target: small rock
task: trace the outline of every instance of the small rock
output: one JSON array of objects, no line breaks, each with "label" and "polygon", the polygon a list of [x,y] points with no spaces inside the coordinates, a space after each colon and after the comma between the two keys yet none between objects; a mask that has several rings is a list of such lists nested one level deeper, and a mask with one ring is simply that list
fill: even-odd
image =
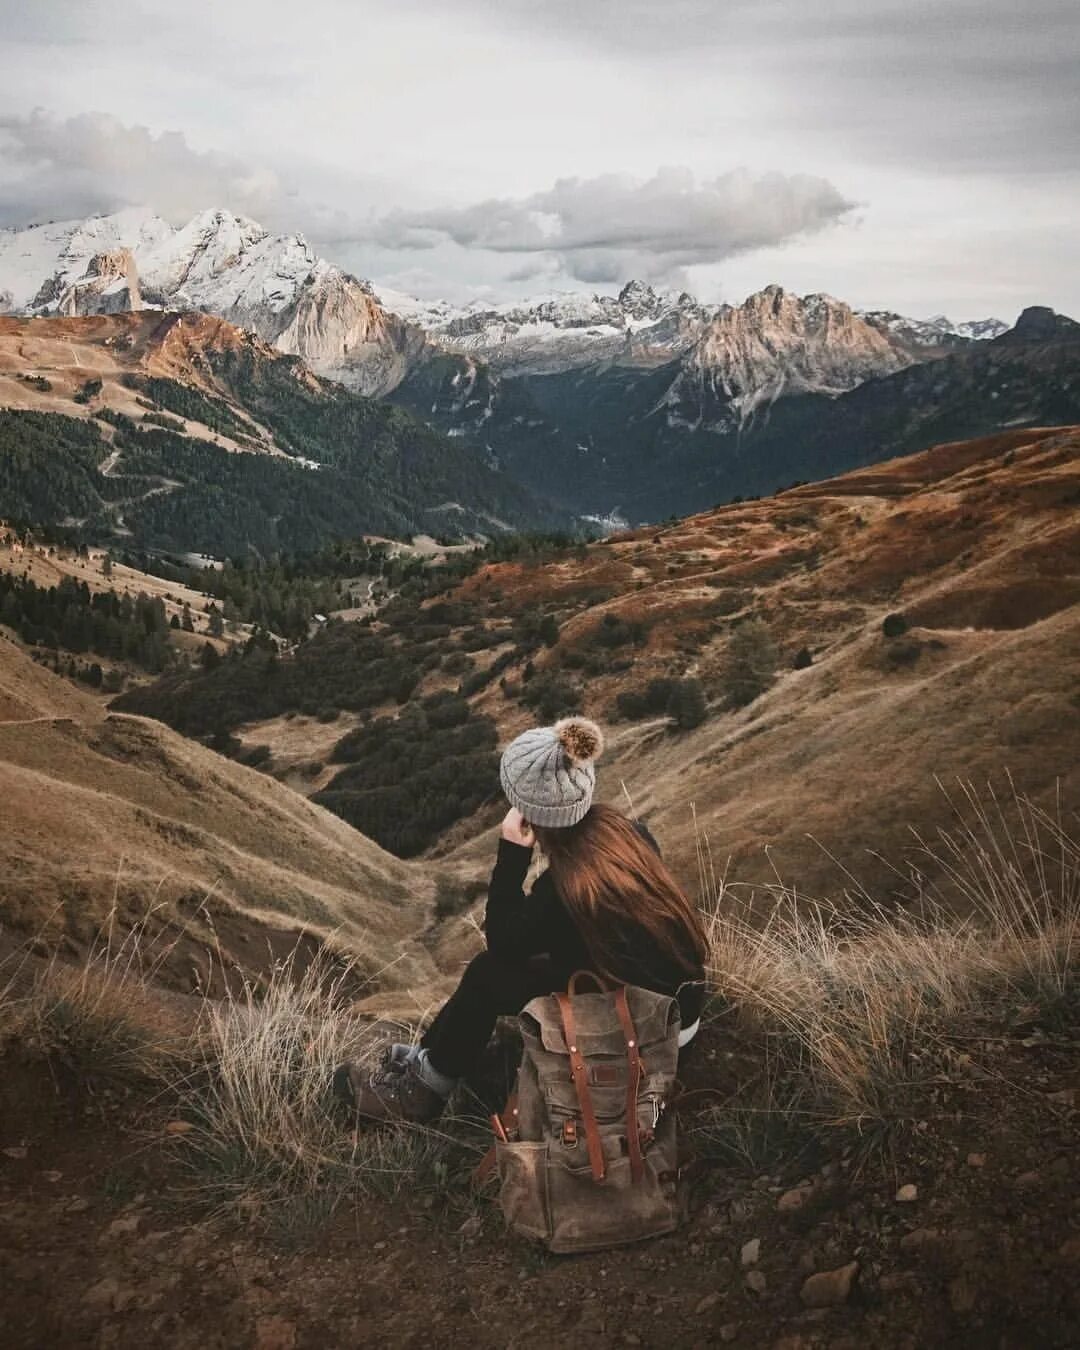
[{"label": "small rock", "polygon": [[67,1213],[79,1213],[84,1212],[90,1208],[90,1201],[83,1197],[75,1197],[68,1202],[65,1208]]},{"label": "small rock", "polygon": [[256,1320],[254,1350],[295,1350],[296,1340],[296,1325],[283,1317],[270,1315],[260,1317]]},{"label": "small rock", "polygon": [[901,1237],[899,1245],[901,1250],[908,1253],[917,1253],[939,1243],[941,1239],[940,1231],[935,1228],[920,1228],[908,1233]]},{"label": "small rock", "polygon": [[167,1122],[164,1127],[166,1133],[173,1135],[184,1135],[192,1132],[195,1128],[194,1124],[189,1121],[181,1119],[174,1119]]},{"label": "small rock", "polygon": [[915,1201],[918,1197],[918,1190],[916,1185],[912,1183],[908,1183],[901,1186],[896,1193],[895,1200],[901,1203],[910,1203]]},{"label": "small rock", "polygon": [[986,1156],[984,1153],[972,1152],[967,1155],[966,1161],[968,1166],[977,1169],[984,1167],[986,1162]]},{"label": "small rock", "polygon": [[1014,1179],[1014,1185],[1019,1189],[1030,1189],[1038,1185],[1040,1179],[1038,1171],[1031,1170],[1020,1174]]},{"label": "small rock", "polygon": [[741,1248],[741,1263],[744,1268],[752,1266],[758,1262],[760,1255],[760,1239],[754,1238],[743,1244]]},{"label": "small rock", "polygon": [[105,1277],[87,1289],[81,1301],[90,1308],[120,1312],[126,1311],[134,1305],[137,1299],[137,1292],[133,1288],[121,1285],[114,1277]]},{"label": "small rock", "polygon": [[471,1240],[480,1234],[482,1227],[482,1221],[479,1215],[473,1215],[465,1220],[460,1226],[457,1231],[458,1235]]},{"label": "small rock", "polygon": [[808,1186],[799,1186],[784,1192],[779,1197],[777,1203],[777,1211],[783,1213],[796,1211],[802,1208],[810,1198],[812,1194],[812,1188]]},{"label": "small rock", "polygon": [[804,1281],[800,1294],[802,1302],[809,1308],[837,1306],[847,1300],[859,1268],[858,1261],[853,1261],[834,1270],[820,1272],[810,1276]]},{"label": "small rock", "polygon": [[721,1302],[723,1295],[718,1292],[712,1292],[702,1297],[695,1306],[694,1313],[699,1316],[708,1312]]},{"label": "small rock", "polygon": [[1077,1106],[1078,1094],[1076,1088],[1068,1088],[1047,1094],[1047,1101],[1070,1108],[1074,1108]]},{"label": "small rock", "polygon": [[136,1234],[142,1221],[141,1215],[133,1214],[120,1217],[112,1221],[105,1230],[105,1236],[109,1238],[128,1237]]},{"label": "small rock", "polygon": [[118,1281],[110,1276],[100,1280],[86,1290],[82,1298],[82,1302],[89,1307],[98,1308],[110,1308],[114,1297],[120,1288]]},{"label": "small rock", "polygon": [[381,1240],[374,1243],[372,1249],[375,1251],[385,1251],[388,1245],[386,1241]]},{"label": "small rock", "polygon": [[1058,1256],[1063,1260],[1080,1264],[1080,1236],[1074,1236],[1064,1241],[1058,1250]]},{"label": "small rock", "polygon": [[764,1273],[759,1270],[754,1269],[747,1272],[745,1279],[745,1284],[752,1292],[758,1296],[763,1296],[766,1291],[767,1283]]},{"label": "small rock", "polygon": [[21,1160],[27,1158],[28,1150],[26,1146],[9,1146],[2,1150],[4,1156],[14,1160]]},{"label": "small rock", "polygon": [[42,1172],[43,1179],[48,1182],[54,1184],[58,1182],[62,1179],[63,1175],[61,1171],[50,1169]]},{"label": "small rock", "polygon": [[624,1332],[622,1338],[623,1344],[633,1346],[641,1345],[641,1339],[635,1334],[631,1332]]},{"label": "small rock", "polygon": [[721,1342],[725,1343],[729,1343],[733,1341],[738,1337],[739,1331],[739,1324],[732,1322],[724,1324],[718,1328],[718,1335]]}]

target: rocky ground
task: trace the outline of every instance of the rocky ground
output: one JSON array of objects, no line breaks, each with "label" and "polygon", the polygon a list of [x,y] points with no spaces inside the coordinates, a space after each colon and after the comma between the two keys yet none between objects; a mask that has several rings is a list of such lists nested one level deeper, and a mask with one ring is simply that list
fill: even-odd
[{"label": "rocky ground", "polygon": [[[844,1347],[1066,1347],[1080,1339],[1080,1192],[1077,1187],[1078,1044],[1067,1035],[1019,1034],[977,1041],[956,1053],[955,1071],[926,1086],[922,1116],[877,1143],[847,1129],[829,1146],[755,1165],[698,1161],[688,1171],[689,1220],[678,1234],[642,1246],[575,1258],[552,1258],[505,1232],[497,1206],[464,1195],[372,1201],[324,1223],[317,1196],[260,1224],[209,1216],[183,1164],[183,1137],[166,1102],[132,1093],[91,1091],[62,1072],[11,1052],[0,1063],[0,1323],[8,1350],[48,1347],[247,1347],[282,1350],[345,1345],[541,1347],[566,1345],[700,1347],[722,1344],[783,1350],[840,1350]],[[717,1041],[695,1073],[702,1080],[723,1078],[721,1061],[738,1054]]]}]

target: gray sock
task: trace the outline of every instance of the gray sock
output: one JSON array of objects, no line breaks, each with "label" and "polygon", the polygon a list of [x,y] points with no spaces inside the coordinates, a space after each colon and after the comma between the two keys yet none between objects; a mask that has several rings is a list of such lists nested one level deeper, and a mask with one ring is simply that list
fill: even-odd
[{"label": "gray sock", "polygon": [[420,1048],[410,1058],[416,1067],[417,1074],[421,1081],[444,1099],[450,1096],[457,1084],[458,1079],[441,1073],[432,1063],[427,1048]]}]

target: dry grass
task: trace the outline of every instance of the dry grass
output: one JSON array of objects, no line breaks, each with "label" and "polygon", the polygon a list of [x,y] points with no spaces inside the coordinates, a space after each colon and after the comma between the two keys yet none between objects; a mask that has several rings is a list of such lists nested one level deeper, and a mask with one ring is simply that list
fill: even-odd
[{"label": "dry grass", "polygon": [[182,1002],[165,998],[158,984],[159,973],[179,938],[149,937],[150,914],[144,923],[122,932],[114,925],[115,911],[100,938],[91,945],[80,965],[34,959],[30,946],[13,956],[0,969],[0,1041],[16,1037],[29,1048],[63,1066],[84,1083],[116,1081],[153,1084],[188,1054],[192,1016]]},{"label": "dry grass", "polygon": [[334,1068],[346,1059],[373,1064],[389,1039],[412,1040],[416,1029],[374,1023],[356,1011],[344,992],[353,971],[314,963],[298,976],[286,961],[261,988],[247,987],[241,995],[206,1005],[198,1037],[198,1066],[174,1085],[181,1115],[195,1127],[177,1141],[195,1192],[214,1205],[229,1207],[279,1223],[283,1216],[323,1217],[344,1200],[395,1195],[404,1189],[445,1199],[484,1150],[475,1121],[450,1115],[436,1127],[399,1126],[382,1130],[347,1131],[329,1090]]},{"label": "dry grass", "polygon": [[1005,801],[962,785],[952,806],[956,823],[920,843],[919,900],[909,913],[887,913],[863,894],[861,910],[807,902],[779,885],[770,891],[768,919],[760,923],[760,893],[746,897],[714,876],[706,839],[701,839],[699,858],[711,948],[711,979],[749,1031],[759,1036],[773,1066],[751,1101],[733,1101],[710,1113],[707,1131],[729,1130],[741,1111],[790,1118],[793,1110],[817,1126],[852,1126],[870,1135],[912,1119],[925,1105],[927,1090],[949,1070],[951,1033],[966,1025],[1027,1019],[1048,1026],[1076,1011],[1080,933],[1080,851],[1066,830],[1062,811],[1051,815],[1014,793]]},{"label": "dry grass", "polygon": [[[1014,793],[1005,801],[961,787],[951,805],[955,818],[931,840],[919,840],[920,861],[911,877],[919,898],[907,913],[886,913],[864,893],[838,907],[804,900],[777,884],[766,896],[746,894],[714,874],[705,837],[699,852],[711,947],[711,981],[735,1022],[745,1070],[736,1088],[686,1121],[701,1147],[755,1169],[780,1156],[790,1162],[821,1136],[842,1127],[870,1147],[924,1117],[936,1088],[956,1066],[955,1038],[971,1031],[984,1036],[1016,1022],[1053,1028],[1080,1013],[1076,961],[1080,931],[1080,854],[1060,809],[1051,815]],[[0,1032],[15,1033],[90,1079],[104,1076],[146,1081],[189,1127],[174,1142],[187,1171],[189,1193],[211,1208],[239,1211],[291,1236],[318,1226],[338,1205],[407,1192],[429,1205],[471,1206],[466,1177],[488,1143],[485,1123],[469,1113],[451,1114],[437,1126],[349,1132],[330,1097],[333,1069],[346,1058],[373,1063],[384,1042],[413,1038],[416,1027],[374,1023],[355,1003],[355,969],[329,954],[311,964],[285,959],[266,978],[222,999],[185,1000],[187,1022],[172,1016],[154,981],[165,952],[129,933],[114,947],[106,938],[78,969],[53,963],[26,987],[17,970],[0,968]]]}]

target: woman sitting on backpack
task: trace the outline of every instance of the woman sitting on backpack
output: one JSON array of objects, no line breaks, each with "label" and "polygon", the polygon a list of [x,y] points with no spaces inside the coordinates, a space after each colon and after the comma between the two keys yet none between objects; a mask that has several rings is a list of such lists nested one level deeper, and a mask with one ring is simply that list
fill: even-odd
[{"label": "woman sitting on backpack", "polygon": [[[706,940],[700,915],[662,861],[650,831],[609,806],[591,804],[596,780],[593,762],[602,750],[602,734],[592,721],[570,717],[550,727],[529,730],[515,739],[501,757],[500,778],[511,808],[504,820],[485,913],[486,950],[470,962],[456,991],[438,1013],[418,1046],[393,1045],[374,1074],[347,1063],[335,1073],[335,1093],[360,1115],[373,1120],[431,1121],[438,1116],[459,1079],[473,1069],[492,1035],[498,1015],[518,1013],[531,998],[565,988],[574,971],[591,970],[617,983],[636,985],[677,998],[681,1017],[680,1047],[690,1042],[698,1028],[704,997]],[[528,894],[523,887],[536,843],[549,863]]]}]

